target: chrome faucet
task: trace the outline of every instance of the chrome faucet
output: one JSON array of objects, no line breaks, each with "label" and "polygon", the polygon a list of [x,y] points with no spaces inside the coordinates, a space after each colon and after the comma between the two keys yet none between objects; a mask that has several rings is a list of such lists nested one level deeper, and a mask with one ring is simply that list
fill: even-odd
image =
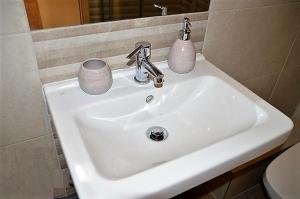
[{"label": "chrome faucet", "polygon": [[[143,42],[137,42],[135,45],[135,50],[126,57],[129,59],[135,58],[137,65],[136,73],[134,79],[137,83],[142,84],[146,84],[150,82],[150,79],[153,79],[154,85],[157,89],[163,86],[163,81],[164,76],[160,70],[154,65],[150,62],[151,52],[151,44],[148,42]],[[135,62],[131,62],[130,65],[134,63]]]},{"label": "chrome faucet", "polygon": [[167,10],[169,9],[165,6],[157,5],[158,4],[153,4],[154,7],[161,9],[162,13],[161,15],[163,16],[167,16],[168,12]]}]

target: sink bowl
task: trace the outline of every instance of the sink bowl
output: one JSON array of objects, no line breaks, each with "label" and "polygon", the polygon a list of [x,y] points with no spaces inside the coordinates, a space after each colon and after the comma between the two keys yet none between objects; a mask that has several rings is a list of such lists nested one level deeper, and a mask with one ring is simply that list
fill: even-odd
[{"label": "sink bowl", "polygon": [[[209,180],[261,155],[284,142],[292,128],[293,124],[290,119],[246,88],[204,59],[202,55],[197,55],[197,63],[195,68],[192,72],[183,75],[175,73],[168,69],[166,62],[155,63],[165,75],[164,87],[157,89],[152,84],[144,85],[137,85],[133,80],[135,68],[126,69],[113,71],[113,86],[108,92],[102,95],[89,95],[80,90],[77,79],[45,84],[44,90],[49,108],[80,199],[99,198],[169,198]],[[157,141],[149,138],[148,128],[162,126],[167,135],[163,141]]]}]

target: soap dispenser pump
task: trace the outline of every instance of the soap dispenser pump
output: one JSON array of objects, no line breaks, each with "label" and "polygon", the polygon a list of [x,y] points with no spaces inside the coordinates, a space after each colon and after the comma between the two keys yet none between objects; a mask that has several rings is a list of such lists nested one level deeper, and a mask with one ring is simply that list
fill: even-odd
[{"label": "soap dispenser pump", "polygon": [[180,32],[179,37],[173,44],[170,50],[168,57],[168,65],[171,70],[177,73],[183,74],[192,71],[195,65],[196,61],[196,53],[193,42],[191,41],[190,36],[191,30],[190,28],[191,24],[189,18],[184,18],[183,28]]}]

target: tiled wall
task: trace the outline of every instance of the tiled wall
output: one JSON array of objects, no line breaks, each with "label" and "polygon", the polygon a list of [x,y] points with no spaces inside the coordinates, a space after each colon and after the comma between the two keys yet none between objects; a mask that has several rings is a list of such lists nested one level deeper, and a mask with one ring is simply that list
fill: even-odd
[{"label": "tiled wall", "polygon": [[46,121],[45,115],[45,105],[42,96],[40,80],[30,32],[22,0],[1,0],[0,3],[0,32],[1,55],[0,70],[0,135],[0,199],[46,199],[53,198],[53,189],[62,187],[62,179],[51,133]]},{"label": "tiled wall", "polygon": [[[227,73],[287,114],[291,115],[300,99],[299,78],[300,78],[299,67],[299,38],[295,39],[300,26],[300,0],[257,0],[253,1],[247,0],[213,0],[211,4],[207,30],[204,43],[203,53],[206,58]],[[292,51],[291,46],[294,46]]]},{"label": "tiled wall", "polygon": [[[44,105],[41,94],[41,84],[38,73],[43,82],[55,81],[76,76],[78,68],[80,62],[87,58],[96,56],[108,60],[113,69],[126,67],[125,55],[132,50],[135,42],[142,40],[150,40],[153,44],[153,61],[165,60],[170,45],[176,38],[184,15],[159,18],[154,17],[127,21],[111,22],[81,26],[33,32],[34,46],[38,60],[36,61],[22,0],[1,0],[1,7],[1,27],[1,48],[2,54],[0,84],[0,110],[1,116],[0,123],[0,199],[53,198],[53,188],[61,187],[63,183],[60,175],[50,130],[44,118],[45,114]],[[205,57],[236,79],[285,112],[292,112],[299,99],[299,36],[295,39],[300,26],[300,9],[299,0],[213,0],[205,39],[204,50]],[[201,49],[206,27],[207,13],[188,14],[194,25],[192,38],[199,53]]]},{"label": "tiled wall", "polygon": [[195,44],[196,50],[200,53],[204,37],[208,15],[207,11],[202,13],[197,13],[158,17],[153,17],[129,20],[91,24],[80,26],[68,27],[50,30],[34,31],[32,34],[34,41],[38,64],[40,71],[40,75],[43,83],[60,80],[77,76],[79,64],[86,59],[94,57],[102,58],[107,61],[112,69],[129,67],[125,64],[129,61],[125,58],[134,48],[136,42],[145,40],[151,42],[152,46],[152,61],[161,61],[166,59],[169,49],[172,44],[178,37],[179,31],[182,27],[182,23],[184,16],[190,17],[192,24],[192,39]]},{"label": "tiled wall", "polygon": [[[295,116],[293,117],[300,121],[300,101],[297,106],[293,116]],[[300,125],[300,122],[299,123]]]},{"label": "tiled wall", "polygon": [[[203,48],[204,57],[266,100],[285,113],[291,116],[300,100],[300,44],[299,40],[300,16],[300,0],[212,0],[210,10],[205,38]],[[232,178],[230,183],[224,183],[224,185],[213,191],[217,198],[231,198],[235,195],[243,191],[260,182],[268,162],[258,162],[256,166],[250,166],[241,171],[232,171]],[[291,143],[299,137],[293,135],[288,143]],[[226,186],[226,192],[223,191]]]},{"label": "tiled wall", "polygon": [[295,110],[297,106],[300,102],[300,31],[298,31],[298,35],[294,42],[288,57],[285,65],[281,72],[276,84],[273,90],[271,97],[270,102],[281,110],[285,111],[290,114]]}]

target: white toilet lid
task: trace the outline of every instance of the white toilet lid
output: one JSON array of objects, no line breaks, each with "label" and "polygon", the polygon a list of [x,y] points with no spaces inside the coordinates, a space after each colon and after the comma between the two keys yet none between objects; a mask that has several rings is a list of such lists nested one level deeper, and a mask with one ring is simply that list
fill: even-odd
[{"label": "white toilet lid", "polygon": [[283,153],[274,160],[268,167],[265,174],[264,179],[264,183],[267,190],[270,196],[275,199],[279,198],[286,199],[300,199],[300,142]]}]

